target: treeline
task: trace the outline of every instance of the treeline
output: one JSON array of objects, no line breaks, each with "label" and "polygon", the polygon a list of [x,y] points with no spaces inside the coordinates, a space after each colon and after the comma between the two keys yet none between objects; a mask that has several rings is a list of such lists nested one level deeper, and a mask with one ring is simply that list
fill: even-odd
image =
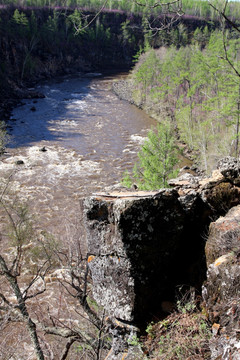
[{"label": "treeline", "polygon": [[[11,5],[31,7],[31,6],[40,7],[44,6],[47,7],[62,7],[71,8],[78,7],[96,10],[102,7],[104,0],[0,0],[0,5]],[[120,10],[135,13],[140,13],[148,11],[155,14],[160,14],[166,11],[167,7],[161,6],[155,7],[151,9],[150,7],[157,3],[155,0],[139,0],[136,2],[133,0],[108,0],[105,6],[106,9],[113,10]],[[202,17],[210,19],[217,19],[217,14],[209,4],[207,0],[182,0],[182,10],[186,15]],[[235,19],[240,19],[240,4],[236,1],[230,1],[226,10],[226,15]],[[179,8],[179,4],[174,3],[169,7],[169,11],[174,11],[174,9]],[[215,5],[219,5],[219,1],[214,0],[210,1]],[[141,3],[147,6],[140,6]]]},{"label": "treeline", "polygon": [[[196,26],[204,27],[207,23],[209,31],[218,25],[216,23],[193,19],[186,20],[164,31],[157,32],[155,36],[151,35],[146,17],[124,13],[104,11],[88,26],[94,18],[94,12],[67,8],[45,8],[17,7],[11,2],[12,6],[0,9],[0,76],[2,84],[8,75],[15,82],[29,80],[34,81],[44,77],[61,73],[72,72],[80,70],[91,70],[105,67],[125,68],[131,65],[133,56],[146,41],[150,41],[152,47],[167,46],[174,44],[178,46],[190,44]],[[26,4],[25,0],[22,4]],[[4,87],[0,91],[0,95]]]},{"label": "treeline", "polygon": [[150,49],[141,56],[131,76],[133,91],[132,95],[135,103],[151,112],[162,121],[169,119],[174,125],[179,137],[196,155],[196,160],[208,173],[220,157],[228,155],[239,155],[240,96],[240,42],[239,33],[233,32],[227,32],[225,50],[222,32],[216,30],[210,34],[206,27],[204,30],[196,29],[193,39],[192,44],[178,49],[176,46],[164,47],[157,50]]},{"label": "treeline", "polygon": [[84,27],[94,16],[90,13],[83,13],[77,10],[35,9],[23,9],[11,7],[0,11],[0,76],[2,84],[0,94],[3,89],[5,79],[9,78],[16,82],[34,81],[43,78],[61,73],[67,73],[81,70],[86,71],[96,69],[112,67],[118,68],[130,66],[132,62],[132,57],[136,52],[142,42],[142,34],[136,29],[126,29],[126,14],[101,14],[91,26]]}]

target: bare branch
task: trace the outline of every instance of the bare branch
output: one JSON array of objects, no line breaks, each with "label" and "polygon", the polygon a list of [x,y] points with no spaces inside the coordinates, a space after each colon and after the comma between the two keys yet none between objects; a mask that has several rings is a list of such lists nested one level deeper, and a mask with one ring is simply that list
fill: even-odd
[{"label": "bare branch", "polygon": [[151,5],[146,4],[148,3],[142,4],[144,3],[139,3],[138,1],[134,0],[134,1],[138,6],[147,7],[152,9],[157,7],[166,6],[168,6],[166,7],[173,5],[178,4],[182,1],[180,0],[176,0],[165,2],[157,1],[155,4]]},{"label": "bare branch", "polygon": [[90,20],[88,24],[84,26],[79,28],[75,28],[76,32],[76,35],[80,33],[78,32],[80,32],[84,30],[92,24],[100,14],[102,12],[108,1],[109,0],[105,0],[102,6],[99,10],[94,16],[92,20]]},{"label": "bare branch", "polygon": [[0,266],[4,275],[11,287],[17,299],[17,306],[16,306],[19,310],[24,321],[25,322],[30,335],[30,337],[34,346],[36,355],[38,360],[44,360],[44,357],[43,352],[40,345],[38,336],[37,334],[36,325],[32,320],[28,312],[25,301],[23,297],[17,281],[17,276],[16,274],[12,274],[10,270],[9,270],[5,261],[3,257],[0,254]]},{"label": "bare branch", "polygon": [[11,304],[2,293],[0,293],[0,297],[3,301],[5,303],[10,307],[13,306]]},{"label": "bare branch", "polygon": [[[72,282],[72,287],[77,291],[77,295],[76,296],[81,304],[88,315],[92,323],[99,329],[101,329],[101,322],[97,315],[90,307],[87,301],[87,287],[86,289],[87,283],[87,278],[85,278],[84,289],[84,291],[81,289],[79,285],[74,284],[74,282]],[[73,278],[73,279],[77,279],[79,282],[79,279],[73,271],[71,274]],[[86,274],[88,270],[88,266],[86,269]]]},{"label": "bare branch", "polygon": [[[44,277],[50,268],[50,266],[49,266],[45,269],[43,273],[42,272],[42,271],[47,263],[48,263],[48,260],[44,262],[44,263],[37,272],[33,279],[30,282],[27,287],[23,292],[22,294],[25,301],[28,299],[30,299],[42,294],[46,291],[46,285]],[[38,279],[41,279],[44,285],[43,289],[42,289],[38,291],[32,295],[28,295],[28,292]]]},{"label": "bare branch", "polygon": [[65,360],[67,357],[71,347],[73,344],[73,343],[77,341],[77,338],[74,337],[72,338],[68,341],[62,354],[60,360]]},{"label": "bare branch", "polygon": [[105,311],[105,309],[102,315],[101,325],[100,330],[98,335],[98,339],[97,354],[97,359],[95,360],[100,360],[101,356],[102,343],[103,339],[102,340],[102,335],[104,328]]},{"label": "bare branch", "polygon": [[225,23],[226,21],[230,23],[236,30],[240,32],[240,30],[231,20],[226,17],[225,13],[227,8],[228,2],[228,0],[225,0],[224,6],[222,11],[217,8],[212,4],[209,1],[210,6],[216,11],[223,17],[222,30],[223,43],[224,53],[224,57],[219,56],[221,57],[220,58],[226,61],[230,66],[237,76],[240,77],[240,73],[234,65],[233,63],[230,59],[228,55],[228,52],[226,42],[226,32]]},{"label": "bare branch", "polygon": [[208,0],[210,6],[224,18],[228,23],[229,24],[236,30],[239,32],[240,32],[240,28],[230,19],[229,20],[229,16],[228,18],[225,13],[227,4],[228,2],[228,0],[226,0],[226,1],[223,11],[222,11],[217,8]]},{"label": "bare branch", "polygon": [[165,20],[160,27],[158,26],[153,26],[153,25],[156,20],[155,18],[151,23],[147,18],[147,20],[149,30],[147,31],[151,31],[154,32],[152,36],[155,36],[159,31],[166,30],[172,27],[179,19],[183,14],[177,13],[176,12],[175,16],[168,18],[171,20],[166,21],[166,17],[165,16]]},{"label": "bare branch", "polygon": [[41,290],[40,290],[32,295],[25,296],[24,299],[25,301],[29,299],[34,298],[42,294],[46,291],[46,285],[44,281],[44,288]]},{"label": "bare branch", "polygon": [[224,37],[223,42],[225,57],[219,57],[222,59],[226,61],[227,61],[230,66],[234,71],[237,76],[240,77],[240,73],[236,68],[232,62],[229,58],[227,50],[225,38]]},{"label": "bare branch", "polygon": [[[39,324],[45,333],[57,336],[64,338],[69,338],[74,339],[74,342],[77,341],[83,344],[88,344],[93,350],[96,354],[97,348],[93,345],[96,340],[92,335],[85,333],[74,330],[68,327],[64,324],[63,325],[62,323],[63,327],[59,327],[55,326],[53,327],[40,324]],[[61,321],[57,320],[59,321],[61,325]],[[69,343],[71,342],[70,340]],[[72,342],[71,345],[73,344]]]}]

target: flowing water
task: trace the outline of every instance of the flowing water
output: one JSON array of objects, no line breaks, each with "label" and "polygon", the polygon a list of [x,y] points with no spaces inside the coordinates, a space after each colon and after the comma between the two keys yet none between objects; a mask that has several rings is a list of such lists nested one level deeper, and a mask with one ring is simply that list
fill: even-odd
[{"label": "flowing water", "polygon": [[[64,231],[63,227],[78,220],[79,198],[109,188],[117,188],[120,184],[123,173],[126,169],[131,169],[137,158],[137,153],[141,144],[149,129],[155,125],[155,121],[134,106],[120,99],[111,90],[112,82],[122,76],[101,76],[97,74],[90,74],[86,76],[64,77],[51,82],[46,82],[34,89],[45,94],[45,98],[36,100],[26,100],[24,105],[20,106],[14,110],[10,124],[11,139],[7,149],[7,153],[0,163],[1,174],[5,176],[13,174],[11,186],[20,198],[28,202],[31,210],[43,226],[49,231],[60,236]],[[22,164],[16,165],[19,160]]]}]

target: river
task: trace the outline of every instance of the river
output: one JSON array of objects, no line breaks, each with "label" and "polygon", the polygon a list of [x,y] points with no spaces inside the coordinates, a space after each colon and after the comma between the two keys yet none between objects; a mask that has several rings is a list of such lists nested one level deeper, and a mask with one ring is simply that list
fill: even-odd
[{"label": "river", "polygon": [[12,174],[11,187],[21,200],[28,203],[30,210],[36,218],[41,227],[60,238],[66,235],[66,229],[73,224],[77,225],[79,214],[79,198],[100,191],[110,189],[119,188],[123,172],[127,169],[131,169],[137,158],[137,153],[144,138],[151,127],[156,125],[155,121],[133,105],[119,99],[111,90],[112,82],[126,75],[102,76],[98,74],[88,74],[84,76],[80,75],[67,76],[43,83],[34,89],[43,93],[46,98],[35,100],[25,100],[23,105],[16,108],[13,112],[10,122],[10,132],[11,136],[5,156],[1,159],[0,168],[1,174],[6,177]]}]

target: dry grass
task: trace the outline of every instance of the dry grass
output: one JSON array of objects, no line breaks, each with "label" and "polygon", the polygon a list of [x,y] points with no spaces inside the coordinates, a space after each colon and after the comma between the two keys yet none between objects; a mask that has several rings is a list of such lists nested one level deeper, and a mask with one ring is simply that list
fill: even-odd
[{"label": "dry grass", "polygon": [[150,324],[147,329],[148,334],[144,341],[144,350],[149,359],[160,360],[201,360],[205,359],[206,360],[211,358],[208,343],[211,333],[209,325],[206,319],[201,312],[193,308],[189,302],[186,306],[179,311],[173,313],[163,320],[155,324]]}]

